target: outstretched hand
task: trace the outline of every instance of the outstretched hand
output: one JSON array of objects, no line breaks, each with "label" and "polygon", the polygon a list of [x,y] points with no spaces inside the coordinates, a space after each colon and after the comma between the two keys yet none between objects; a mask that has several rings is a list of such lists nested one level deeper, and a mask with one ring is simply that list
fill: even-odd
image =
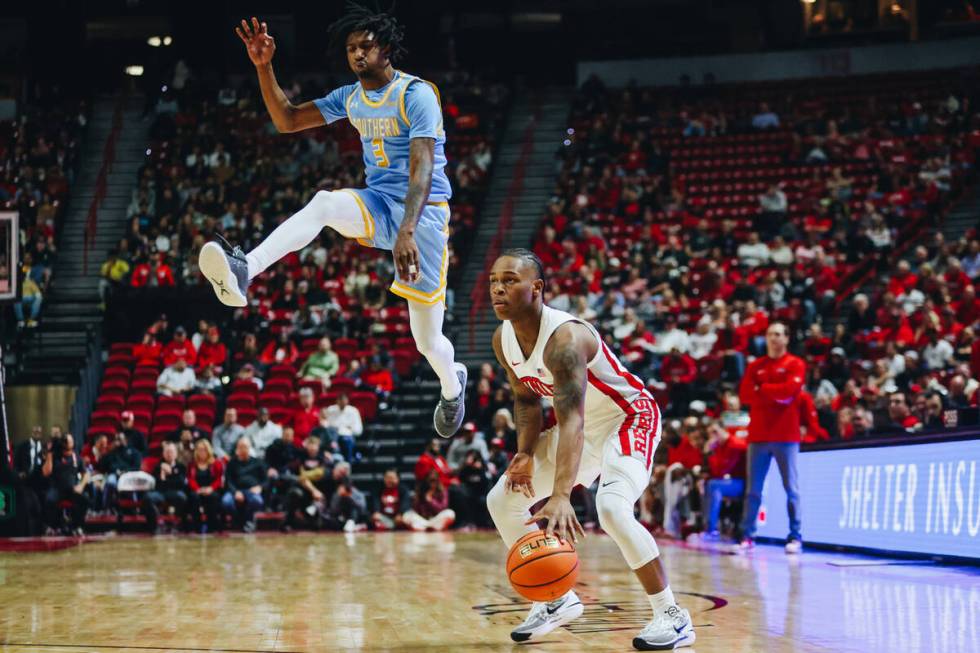
[{"label": "outstretched hand", "polygon": [[393,256],[398,277],[403,281],[411,284],[416,283],[421,276],[420,265],[420,253],[414,235],[405,231],[399,230],[393,250]]},{"label": "outstretched hand", "polygon": [[244,18],[241,22],[241,27],[236,27],[235,31],[246,46],[249,58],[255,66],[265,65],[271,62],[276,48],[274,39],[268,32],[268,27],[266,22],[259,23],[256,17],[252,17],[250,25]]},{"label": "outstretched hand", "polygon": [[577,543],[580,536],[584,538],[586,533],[578,521],[573,508],[567,498],[553,495],[538,512],[527,521],[526,525],[535,524],[542,521],[546,523],[545,530],[547,535],[557,535],[562,541]]}]

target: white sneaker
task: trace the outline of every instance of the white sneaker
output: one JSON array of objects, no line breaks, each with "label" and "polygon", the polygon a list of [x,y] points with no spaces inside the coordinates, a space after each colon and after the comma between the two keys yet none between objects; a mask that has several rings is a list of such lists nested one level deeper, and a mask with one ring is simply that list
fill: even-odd
[{"label": "white sneaker", "polygon": [[787,541],[785,545],[785,552],[788,554],[800,554],[802,551],[802,544],[800,540],[792,539]]},{"label": "white sneaker", "polygon": [[356,523],[352,519],[348,519],[343,527],[343,532],[354,532],[356,529]]},{"label": "white sneaker", "polygon": [[695,642],[695,632],[688,611],[675,605],[663,611],[655,614],[653,619],[633,640],[634,648],[640,650],[671,650],[679,647],[690,646]]},{"label": "white sneaker", "polygon": [[529,614],[523,623],[511,632],[511,639],[516,642],[522,642],[545,635],[582,615],[584,607],[574,591],[571,590],[560,598],[551,602],[537,602],[533,603]]}]

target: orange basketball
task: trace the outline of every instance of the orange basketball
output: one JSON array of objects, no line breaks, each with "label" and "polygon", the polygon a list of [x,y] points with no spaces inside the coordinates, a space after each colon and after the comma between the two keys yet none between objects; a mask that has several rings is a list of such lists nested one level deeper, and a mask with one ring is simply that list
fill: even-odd
[{"label": "orange basketball", "polygon": [[527,599],[539,602],[551,601],[562,596],[574,586],[578,576],[579,562],[577,553],[570,542],[563,542],[556,536],[548,536],[542,529],[521,537],[510,549],[507,559],[507,575],[514,590]]}]

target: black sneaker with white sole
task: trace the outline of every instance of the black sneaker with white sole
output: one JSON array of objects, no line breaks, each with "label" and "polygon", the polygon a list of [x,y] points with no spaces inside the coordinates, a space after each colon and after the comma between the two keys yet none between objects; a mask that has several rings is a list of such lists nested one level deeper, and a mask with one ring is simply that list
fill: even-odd
[{"label": "black sneaker with white sole", "polygon": [[221,235],[217,236],[225,245],[212,241],[203,246],[199,256],[199,266],[202,273],[212,285],[219,300],[225,305],[235,307],[243,307],[247,305],[247,289],[249,284],[247,259],[239,246],[232,247]]}]

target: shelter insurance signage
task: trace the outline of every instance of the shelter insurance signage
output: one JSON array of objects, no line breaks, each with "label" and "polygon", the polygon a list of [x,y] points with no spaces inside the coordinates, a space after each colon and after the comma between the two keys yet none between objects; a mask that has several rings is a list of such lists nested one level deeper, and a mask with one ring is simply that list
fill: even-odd
[{"label": "shelter insurance signage", "polygon": [[[803,538],[807,542],[980,559],[980,439],[934,443],[804,452],[798,457],[802,502]],[[758,536],[785,538],[788,531],[785,494],[776,466],[772,464],[765,483]]]}]

